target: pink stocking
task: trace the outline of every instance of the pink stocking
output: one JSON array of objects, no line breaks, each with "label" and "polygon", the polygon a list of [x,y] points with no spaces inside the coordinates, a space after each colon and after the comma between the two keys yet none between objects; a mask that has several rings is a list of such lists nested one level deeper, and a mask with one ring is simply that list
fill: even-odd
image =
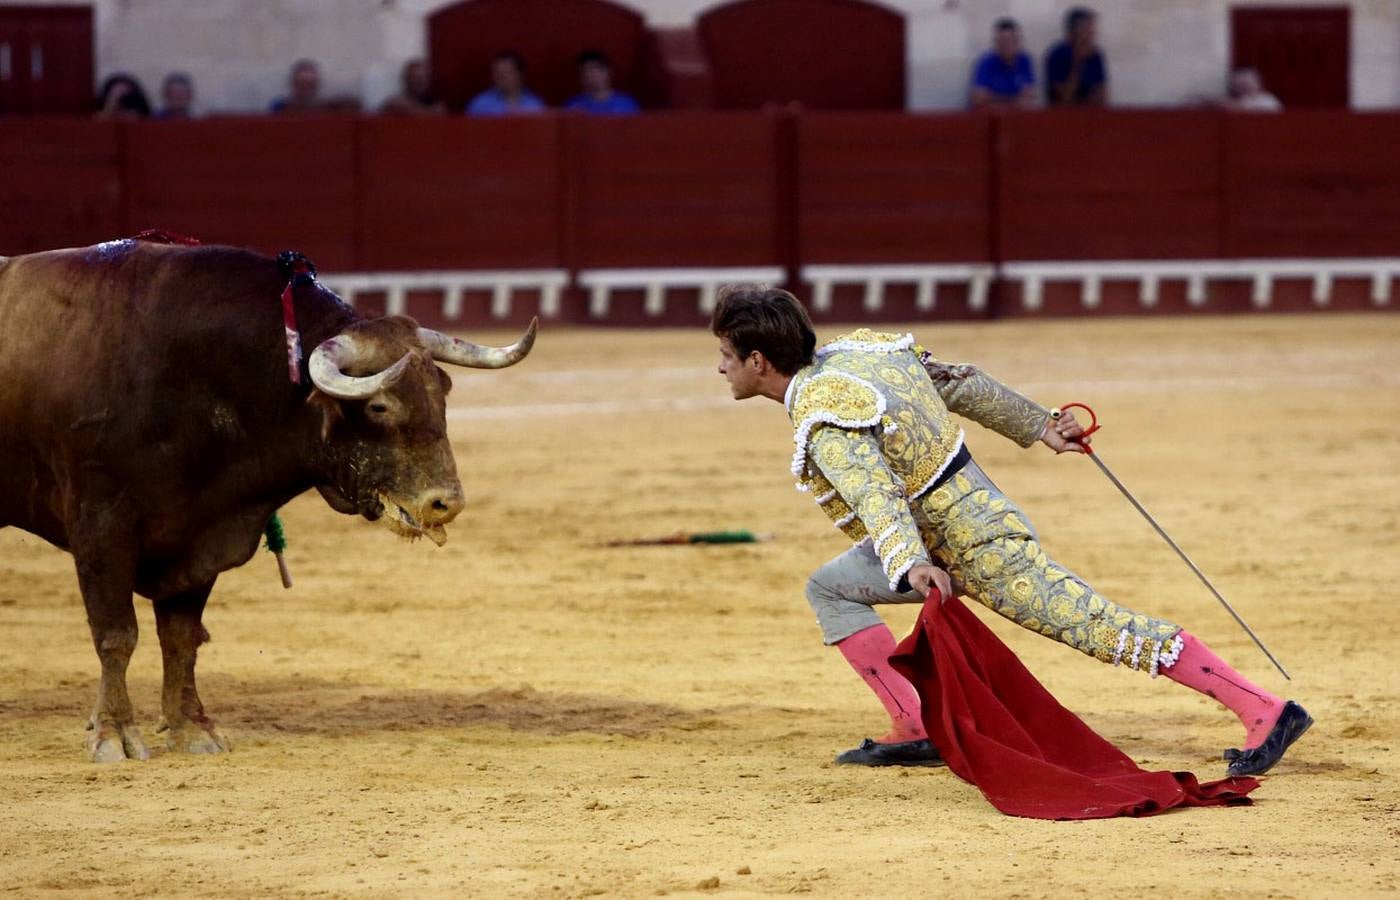
[{"label": "pink stocking", "polygon": [[1183,641],[1182,649],[1174,665],[1161,670],[1168,678],[1213,698],[1237,714],[1248,735],[1243,749],[1252,749],[1262,744],[1279,717],[1284,705],[1283,699],[1255,685],[1214,654],[1203,642],[1183,631],[1179,634]]},{"label": "pink stocking", "polygon": [[924,739],[928,737],[921,720],[921,703],[913,685],[889,665],[889,657],[896,647],[896,642],[887,625],[881,624],[864,629],[836,644],[847,661],[864,680],[880,700],[890,717],[893,726],[890,733],[878,739],[878,743],[897,743]]}]

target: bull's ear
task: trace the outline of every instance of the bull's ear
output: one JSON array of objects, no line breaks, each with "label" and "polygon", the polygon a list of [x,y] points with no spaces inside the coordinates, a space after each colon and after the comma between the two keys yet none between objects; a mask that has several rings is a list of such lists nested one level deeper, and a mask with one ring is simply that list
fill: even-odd
[{"label": "bull's ear", "polygon": [[328,441],[329,436],[335,424],[344,417],[340,402],[318,389],[313,388],[306,401],[308,405],[318,410],[322,416],[321,438],[323,442]]},{"label": "bull's ear", "polygon": [[453,387],[453,380],[450,374],[441,368],[435,366],[438,376],[443,395],[445,396],[449,395]]}]

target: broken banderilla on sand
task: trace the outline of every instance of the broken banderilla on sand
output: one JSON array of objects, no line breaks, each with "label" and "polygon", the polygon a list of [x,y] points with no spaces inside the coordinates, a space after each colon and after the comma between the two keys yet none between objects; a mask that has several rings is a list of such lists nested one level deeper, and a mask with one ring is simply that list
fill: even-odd
[{"label": "broken banderilla on sand", "polygon": [[705,544],[726,544],[767,542],[775,538],[774,533],[756,533],[745,530],[732,531],[702,532],[694,533],[678,532],[670,535],[646,538],[617,540],[606,542],[601,546],[610,547]]}]

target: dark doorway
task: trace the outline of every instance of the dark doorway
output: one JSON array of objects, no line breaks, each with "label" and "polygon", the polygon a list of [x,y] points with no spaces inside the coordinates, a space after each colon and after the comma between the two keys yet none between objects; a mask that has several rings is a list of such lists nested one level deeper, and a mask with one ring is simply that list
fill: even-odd
[{"label": "dark doorway", "polygon": [[1350,65],[1351,9],[1343,6],[1292,7],[1286,6],[1251,6],[1231,8],[1232,54],[1231,68],[1249,67],[1259,71],[1266,89],[1276,95],[1286,108],[1347,108],[1350,104]]},{"label": "dark doorway", "polygon": [[21,6],[0,6],[0,114],[78,114],[90,111],[94,92],[93,12],[91,6]]}]

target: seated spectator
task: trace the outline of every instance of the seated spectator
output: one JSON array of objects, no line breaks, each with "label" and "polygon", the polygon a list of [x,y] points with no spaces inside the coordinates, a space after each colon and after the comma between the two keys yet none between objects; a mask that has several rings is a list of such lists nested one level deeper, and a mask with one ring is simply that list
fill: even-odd
[{"label": "seated spectator", "polygon": [[411,59],[404,64],[401,73],[401,89],[399,93],[385,102],[381,108],[382,114],[415,115],[436,115],[444,113],[446,109],[445,104],[435,98],[432,93],[430,72],[426,64],[422,59]]},{"label": "seated spectator", "polygon": [[1103,106],[1108,103],[1108,85],[1106,65],[1102,52],[1096,45],[1096,14],[1081,6],[1070,10],[1065,19],[1065,39],[1051,48],[1047,55],[1045,65],[1046,98],[1049,105],[1070,105]]},{"label": "seated spectator", "polygon": [[567,103],[566,108],[595,114],[629,115],[639,112],[639,106],[631,96],[613,89],[610,60],[602,51],[588,50],[579,55],[577,63],[581,92]]},{"label": "seated spectator", "polygon": [[192,80],[188,74],[175,72],[167,75],[162,84],[161,92],[163,105],[161,110],[156,114],[156,118],[167,120],[181,120],[193,118],[192,108],[194,92]]},{"label": "seated spectator", "polygon": [[126,73],[115,73],[104,80],[94,104],[95,118],[102,120],[130,120],[148,118],[151,114],[151,107],[145,91],[134,77]]},{"label": "seated spectator", "polygon": [[1261,78],[1257,70],[1250,68],[1239,68],[1230,74],[1227,99],[1223,102],[1224,108],[1237,111],[1281,111],[1284,107],[1277,97],[1264,89]]},{"label": "seated spectator", "polygon": [[468,105],[466,113],[472,116],[500,116],[536,113],[545,110],[544,103],[524,86],[525,64],[523,58],[515,51],[505,51],[494,57],[491,63],[491,73],[492,87],[477,95]]},{"label": "seated spectator", "polygon": [[1001,106],[1033,106],[1035,101],[1035,82],[1031,57],[1023,50],[1019,27],[1015,20],[1003,17],[994,24],[993,49],[983,54],[976,64],[970,94],[970,105],[974,107]]},{"label": "seated spectator", "polygon": [[320,69],[317,63],[309,59],[301,59],[294,63],[289,73],[289,94],[276,100],[270,105],[270,112],[278,114],[304,112],[320,109]]},{"label": "seated spectator", "polygon": [[309,59],[300,59],[292,67],[289,77],[289,94],[272,102],[270,109],[271,113],[292,115],[346,112],[357,112],[360,105],[358,100],[352,97],[323,98],[321,94],[321,76],[319,64]]}]

